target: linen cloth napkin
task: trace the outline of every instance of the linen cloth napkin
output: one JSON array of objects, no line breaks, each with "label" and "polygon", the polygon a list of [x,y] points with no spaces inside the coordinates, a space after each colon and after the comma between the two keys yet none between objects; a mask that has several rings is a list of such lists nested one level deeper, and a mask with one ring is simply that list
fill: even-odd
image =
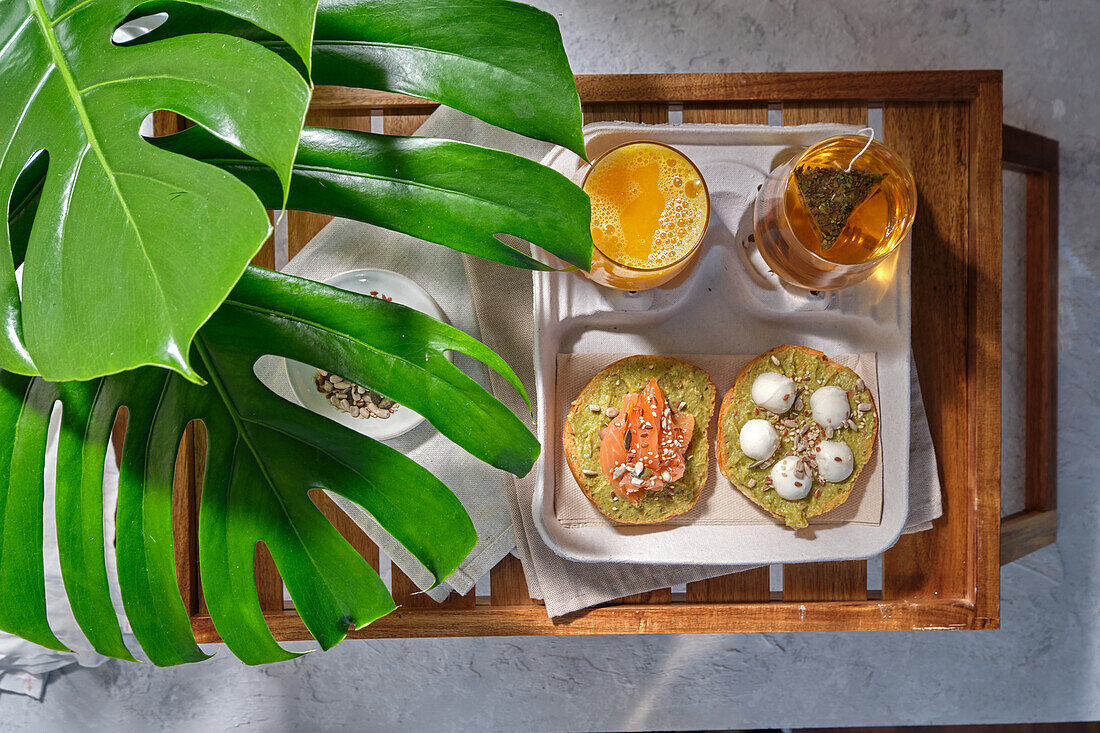
[{"label": "linen cloth napkin", "polygon": [[[451,324],[474,336],[479,336],[461,254],[448,248],[360,222],[334,218],[282,270],[287,273],[322,281],[342,272],[362,268],[380,268],[403,274],[417,282],[435,299]],[[478,537],[476,546],[458,570],[428,595],[443,601],[452,589],[463,595],[515,545],[511,518],[499,471],[473,458],[425,421],[407,433],[385,442],[427,468],[452,489],[471,515]],[[356,522],[391,560],[422,590],[431,587],[432,575],[411,554],[389,536],[364,509],[338,495],[329,493],[334,502]],[[273,391],[295,404],[301,404],[292,390],[284,359],[265,355],[256,366],[257,376]],[[456,353],[455,365],[488,389],[488,369],[480,362]]]},{"label": "linen cloth napkin", "polygon": [[[713,443],[717,432],[717,412],[723,396],[732,385],[743,366],[753,359],[754,355],[670,354],[706,370],[717,389],[715,413],[707,429],[710,443],[708,475],[700,499],[688,512],[661,522],[661,526],[781,524],[779,520],[750,500],[730,483],[720,472]],[[842,523],[879,525],[882,519],[883,483],[881,452],[876,444],[869,462],[860,473],[847,500],[840,506],[825,514],[809,519],[811,527]],[[554,501],[555,515],[562,526],[568,529],[612,524],[580,490],[561,450],[554,450]],[[559,354],[557,362],[557,424],[551,434],[561,435],[565,418],[575,397],[598,371],[629,354],[582,353],[578,354]],[[855,371],[865,382],[876,404],[880,404],[875,353],[830,355],[834,361]],[[661,555],[660,540],[654,535],[655,556]],[[622,532],[632,531],[628,525],[617,525]]]}]

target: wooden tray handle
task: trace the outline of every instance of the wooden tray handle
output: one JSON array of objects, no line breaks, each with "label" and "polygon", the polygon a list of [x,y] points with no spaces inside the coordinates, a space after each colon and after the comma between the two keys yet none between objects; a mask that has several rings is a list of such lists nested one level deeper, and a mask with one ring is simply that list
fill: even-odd
[{"label": "wooden tray handle", "polygon": [[1058,244],[1058,202],[1059,146],[1057,141],[1004,124],[1002,162],[1003,169],[1025,173],[1026,179],[1026,352],[1026,401],[1025,406],[1026,442],[1025,510],[1001,520],[1000,562],[1003,566],[1057,540],[1056,486]]}]

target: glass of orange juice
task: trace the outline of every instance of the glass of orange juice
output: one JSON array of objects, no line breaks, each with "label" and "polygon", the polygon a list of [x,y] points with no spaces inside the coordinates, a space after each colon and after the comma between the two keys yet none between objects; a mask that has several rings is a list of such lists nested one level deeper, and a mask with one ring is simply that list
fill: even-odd
[{"label": "glass of orange juice", "polygon": [[610,149],[597,158],[586,173],[582,186],[592,201],[593,262],[589,277],[596,283],[614,288],[633,291],[650,289],[666,283],[688,267],[696,255],[708,225],[710,213],[709,194],[701,172],[687,157],[673,147],[653,141],[633,141]]}]

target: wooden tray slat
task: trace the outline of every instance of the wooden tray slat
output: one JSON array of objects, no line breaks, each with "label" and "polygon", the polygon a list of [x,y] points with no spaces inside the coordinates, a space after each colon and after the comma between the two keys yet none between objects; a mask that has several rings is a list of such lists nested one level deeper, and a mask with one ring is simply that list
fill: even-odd
[{"label": "wooden tray slat", "polygon": [[968,340],[966,302],[969,291],[967,265],[969,165],[969,105],[965,102],[886,103],[883,110],[884,139],[911,165],[918,187],[918,211],[912,235],[912,343],[930,428],[941,471],[944,513],[930,531],[904,536],[883,557],[883,598],[967,598],[967,579],[962,570],[966,563],[968,526],[966,348]]},{"label": "wooden tray slat", "polygon": [[502,559],[490,572],[490,598],[492,606],[529,605],[534,605],[539,602],[531,599],[524,573],[519,559],[509,554]]},{"label": "wooden tray slat", "polygon": [[[945,629],[985,628],[984,619],[975,620],[970,606],[954,602],[919,604],[901,601],[772,603],[678,603],[654,605],[607,605],[551,621],[542,606],[478,606],[458,611],[434,604],[427,608],[402,608],[364,628],[349,633],[349,638],[405,638],[414,637],[627,634],[801,632],[809,631]],[[309,637],[298,615],[291,613],[266,615],[267,622],[278,639],[304,639]],[[192,620],[197,638],[202,644],[219,640],[208,616],[199,616]]]},{"label": "wooden tray slat", "polygon": [[768,121],[768,104],[759,102],[684,102],[682,105],[683,123],[755,124],[767,125]]},{"label": "wooden tray slat", "polygon": [[967,429],[968,441],[966,488],[974,503],[968,528],[966,555],[976,560],[965,566],[968,592],[978,617],[995,627],[999,622],[1000,471],[1001,395],[1002,233],[1002,135],[1003,113],[1001,84],[980,82],[976,97],[970,102],[970,174],[967,201],[970,214],[968,221],[968,299],[967,402],[969,406]]},{"label": "wooden tray slat", "polygon": [[[975,97],[982,83],[1000,83],[1001,72],[992,70],[950,71],[892,71],[760,73],[742,73],[578,75],[576,81],[582,101],[596,103],[719,101],[766,101],[795,99],[818,100],[848,99],[879,100],[943,100]],[[438,104],[406,95],[342,87],[321,86],[315,89],[313,106],[330,108],[416,106],[430,113]]]},{"label": "wooden tray slat", "polygon": [[[849,600],[865,600],[867,596],[867,584],[866,561],[855,561],[795,564],[785,565],[783,569],[783,600],[802,601]],[[784,101],[782,120],[784,126],[827,122],[866,126],[868,120],[868,107],[866,102],[860,101]]]},{"label": "wooden tray slat", "polygon": [[[189,614],[198,613],[199,599],[197,536],[197,499],[194,451],[194,425],[187,425],[177,455],[173,484],[172,504],[174,553],[178,584],[185,608]],[[122,425],[114,430],[114,443],[120,446],[125,422],[121,416],[117,421]]]},{"label": "wooden tray slat", "polygon": [[383,111],[383,131],[387,134],[409,136],[416,132],[419,128],[430,115],[430,111],[414,108],[401,108],[389,109]]},{"label": "wooden tray slat", "polygon": [[400,608],[417,609],[448,609],[454,611],[474,608],[476,599],[473,588],[464,597],[453,591],[443,603],[438,603],[422,591],[394,564],[392,570],[392,594],[395,602]]}]

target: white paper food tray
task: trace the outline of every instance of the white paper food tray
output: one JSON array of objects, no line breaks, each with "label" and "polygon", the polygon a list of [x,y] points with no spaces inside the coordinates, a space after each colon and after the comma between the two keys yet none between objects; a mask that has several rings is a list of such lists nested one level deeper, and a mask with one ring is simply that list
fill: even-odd
[{"label": "white paper food tray", "polygon": [[[775,148],[775,166],[815,141],[853,129],[834,125],[783,127],[748,125],[645,125],[633,123],[596,123],[585,126],[586,148],[593,159],[609,148],[630,140],[647,139],[671,144],[692,159],[706,178],[712,201],[711,221],[698,257],[689,275],[674,288],[664,287],[633,297],[594,285],[578,273],[539,272],[534,274],[535,361],[539,436],[544,451],[537,467],[532,512],[542,538],[558,555],[574,561],[661,564],[750,565],[860,559],[879,554],[895,543],[907,519],[910,406],[910,261],[908,240],[868,281],[833,294],[810,295],[783,287],[745,240],[752,229],[752,201],[768,170],[740,171],[738,190],[722,190],[731,166],[761,155],[745,156],[747,145]],[[778,524],[727,526],[635,526],[615,524],[566,528],[557,521],[554,508],[554,465],[562,444],[557,432],[556,359],[557,353],[728,354],[759,353],[782,343],[802,344],[829,354],[877,352],[878,363],[880,431],[884,485],[882,520],[878,526],[850,524],[815,526],[811,539]],[[586,164],[573,154],[558,148],[542,162],[580,183]],[[675,536],[658,555],[648,537],[656,531]],[[717,490],[736,490],[720,475]],[[719,403],[730,384],[716,384]],[[755,181],[744,191],[746,174]]]}]

